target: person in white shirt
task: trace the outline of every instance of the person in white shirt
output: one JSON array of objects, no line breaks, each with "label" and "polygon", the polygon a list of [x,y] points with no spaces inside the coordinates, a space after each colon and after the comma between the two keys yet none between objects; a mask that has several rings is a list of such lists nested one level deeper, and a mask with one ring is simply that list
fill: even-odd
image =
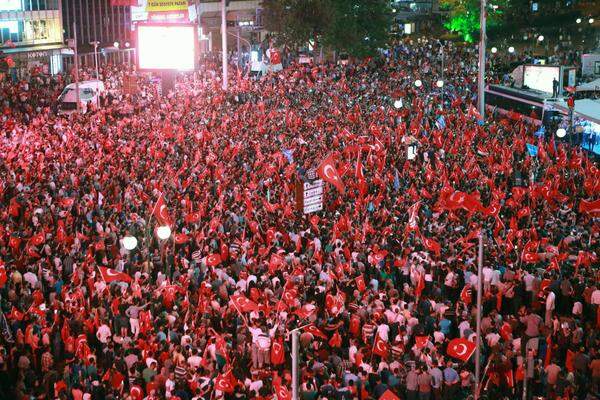
[{"label": "person in white shirt", "polygon": [[388,325],[384,323],[381,323],[377,328],[377,333],[382,340],[386,342],[388,342],[389,334],[390,329]]},{"label": "person in white shirt", "polygon": [[98,329],[96,335],[98,339],[101,343],[105,344],[108,342],[108,338],[110,338],[112,334],[110,329],[106,324],[102,324]]},{"label": "person in white shirt", "polygon": [[545,325],[550,327],[551,325],[552,318],[552,314],[555,308],[555,301],[556,297],[553,291],[548,291],[548,294],[546,299],[545,310]]}]

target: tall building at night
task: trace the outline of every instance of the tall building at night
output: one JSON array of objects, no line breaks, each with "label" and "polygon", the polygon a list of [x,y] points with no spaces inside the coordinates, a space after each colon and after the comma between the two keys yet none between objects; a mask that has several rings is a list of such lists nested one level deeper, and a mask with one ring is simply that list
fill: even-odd
[{"label": "tall building at night", "polygon": [[0,51],[14,60],[15,64],[12,73],[16,76],[20,76],[32,69],[38,67],[45,73],[56,73],[62,70],[62,53],[65,49],[63,38],[61,0],[0,0]]},{"label": "tall building at night", "polygon": [[83,65],[92,65],[94,61],[94,43],[97,43],[97,50],[100,56],[100,60],[115,59],[122,61],[126,61],[130,51],[132,31],[131,6],[112,6],[110,0],[62,0],[62,15],[65,40],[74,38],[76,28],[78,47]]}]

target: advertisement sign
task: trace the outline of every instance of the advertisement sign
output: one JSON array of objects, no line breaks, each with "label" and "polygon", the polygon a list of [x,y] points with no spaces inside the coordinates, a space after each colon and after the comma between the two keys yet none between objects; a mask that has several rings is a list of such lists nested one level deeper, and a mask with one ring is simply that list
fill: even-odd
[{"label": "advertisement sign", "polygon": [[188,0],[147,0],[147,4],[146,9],[147,12],[160,12],[183,11],[187,11],[188,7]]},{"label": "advertisement sign", "polygon": [[304,214],[306,214],[322,210],[323,208],[323,188],[324,190],[323,180],[319,179],[311,183],[306,181],[303,186],[303,210]]},{"label": "advertisement sign", "polygon": [[548,93],[553,93],[553,80],[560,82],[560,66],[527,65],[524,70],[523,84],[529,88]]},{"label": "advertisement sign", "polygon": [[144,71],[174,70],[179,71],[191,71],[196,69],[198,49],[197,28],[196,24],[162,24],[140,23],[137,26],[137,49],[136,53],[137,57],[138,69]]}]

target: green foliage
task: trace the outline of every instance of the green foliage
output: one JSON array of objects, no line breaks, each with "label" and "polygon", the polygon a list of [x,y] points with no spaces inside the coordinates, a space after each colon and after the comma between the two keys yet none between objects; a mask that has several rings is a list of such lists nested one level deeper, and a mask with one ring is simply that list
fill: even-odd
[{"label": "green foliage", "polygon": [[357,57],[362,57],[373,55],[377,49],[385,47],[388,37],[389,29],[392,22],[392,16],[388,0],[331,0],[333,7],[333,17],[330,25],[325,33],[324,41],[330,47]]},{"label": "green foliage", "polygon": [[302,46],[311,41],[317,46],[321,43],[334,50],[346,52],[351,55],[361,57],[373,54],[378,47],[384,47],[387,40],[392,16],[388,0],[263,0],[264,19],[266,29],[275,33],[278,41],[294,47]]},{"label": "green foliage", "polygon": [[[440,9],[448,12],[444,27],[452,32],[459,33],[465,41],[472,42],[476,33],[480,30],[480,0],[440,0]],[[506,12],[511,6],[511,0],[496,0],[488,3],[487,12],[487,28],[492,28],[497,27],[504,21],[503,18]]]}]

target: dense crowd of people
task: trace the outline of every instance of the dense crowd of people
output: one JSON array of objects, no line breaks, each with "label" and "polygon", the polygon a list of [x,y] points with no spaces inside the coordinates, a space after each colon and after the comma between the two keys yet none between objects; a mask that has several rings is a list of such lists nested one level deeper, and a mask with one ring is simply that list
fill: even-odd
[{"label": "dense crowd of people", "polygon": [[[300,399],[460,399],[472,394],[475,383],[475,356],[456,349],[456,340],[476,341],[477,286],[481,285],[481,394],[494,398],[542,397],[549,399],[594,399],[600,391],[600,296],[598,266],[600,173],[582,149],[533,135],[538,130],[515,114],[482,119],[474,109],[476,89],[476,54],[467,48],[446,47],[442,89],[435,84],[442,75],[438,42],[398,47],[391,60],[377,57],[345,66],[292,64],[283,71],[254,80],[232,71],[230,92],[222,92],[218,64],[207,59],[198,73],[177,76],[174,90],[161,95],[146,77],[140,76],[136,95],[119,92],[125,69],[105,65],[101,72],[111,91],[83,114],[56,115],[51,104],[61,86],[40,80],[38,85],[1,83],[0,192],[0,278],[2,345],[0,349],[0,397],[19,399],[195,399],[291,399],[291,335],[298,329],[300,360],[299,393]],[[305,215],[296,200],[303,183],[318,178],[323,159],[333,162],[337,184],[325,183],[324,210]],[[479,237],[483,244],[482,283],[477,280]],[[167,224],[173,232],[169,239],[159,240],[156,228]],[[530,157],[527,144],[537,146],[537,156]]]}]

